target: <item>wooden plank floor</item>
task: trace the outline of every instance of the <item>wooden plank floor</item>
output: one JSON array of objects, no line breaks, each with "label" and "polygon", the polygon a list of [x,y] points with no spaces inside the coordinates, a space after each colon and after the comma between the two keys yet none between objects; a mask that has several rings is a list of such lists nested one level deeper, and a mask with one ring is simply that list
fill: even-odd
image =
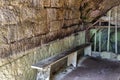
[{"label": "wooden plank floor", "polygon": [[120,62],[118,61],[113,61],[100,59],[92,58],[91,57],[86,59],[82,62],[81,66],[82,64],[82,66],[77,68],[68,74],[63,78],[60,80],[120,80]]}]

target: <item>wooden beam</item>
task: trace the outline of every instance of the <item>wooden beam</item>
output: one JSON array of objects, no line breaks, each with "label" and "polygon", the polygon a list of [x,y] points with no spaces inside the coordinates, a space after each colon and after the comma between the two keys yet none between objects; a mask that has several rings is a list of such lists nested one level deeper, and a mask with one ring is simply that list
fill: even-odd
[{"label": "wooden beam", "polygon": [[97,31],[95,31],[94,35],[95,33],[94,40],[94,51],[96,51],[97,39]]},{"label": "wooden beam", "polygon": [[[102,28],[100,29],[108,28],[108,26],[95,26],[90,29]],[[115,28],[115,26],[110,26],[110,28]],[[120,28],[120,26],[116,27],[119,28]]]},{"label": "wooden beam", "polygon": [[100,29],[99,31],[99,52],[101,52],[101,38],[102,36],[101,35],[102,33]]},{"label": "wooden beam", "polygon": [[111,11],[109,11],[109,23],[108,30],[108,34],[107,47],[107,51],[111,50],[110,49],[110,33],[111,21]]},{"label": "wooden beam", "polygon": [[74,48],[72,48],[57,55],[49,58],[45,60],[43,60],[34,65],[30,66],[33,68],[37,69],[41,69],[47,67],[49,64],[49,66],[54,64],[58,62],[60,59],[65,58],[72,53],[73,53],[81,49],[83,49],[88,46],[90,46],[89,42],[88,44],[83,44]]},{"label": "wooden beam", "polygon": [[117,37],[118,32],[117,34],[118,29],[117,31],[118,23],[118,8],[116,6],[115,11],[115,25],[116,23],[115,28],[115,53],[118,53],[118,48],[117,46],[118,44],[117,40],[118,38],[117,39],[118,35]]}]

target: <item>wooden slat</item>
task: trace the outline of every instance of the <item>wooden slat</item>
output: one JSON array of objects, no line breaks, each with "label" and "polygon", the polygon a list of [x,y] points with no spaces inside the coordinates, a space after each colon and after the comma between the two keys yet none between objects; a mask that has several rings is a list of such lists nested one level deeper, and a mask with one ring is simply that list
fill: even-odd
[{"label": "wooden slat", "polygon": [[64,58],[66,58],[69,54],[73,54],[72,53],[84,48],[90,45],[90,43],[86,43],[88,44],[83,44],[74,48],[72,48],[68,50],[57,55],[49,58],[41,61],[36,64],[31,66],[33,68],[38,69],[42,69],[56,63],[57,62]]},{"label": "wooden slat", "polygon": [[[100,29],[108,28],[108,26],[95,26],[90,29],[102,28]],[[115,28],[115,26],[110,26],[110,28]],[[116,27],[119,28],[120,28],[120,26]]]}]

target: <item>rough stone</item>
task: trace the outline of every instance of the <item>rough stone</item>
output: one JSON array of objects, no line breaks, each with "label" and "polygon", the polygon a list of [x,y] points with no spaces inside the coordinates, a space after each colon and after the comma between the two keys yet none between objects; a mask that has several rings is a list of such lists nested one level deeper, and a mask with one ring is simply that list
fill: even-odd
[{"label": "rough stone", "polygon": [[54,21],[50,22],[50,31],[56,31],[61,29],[63,25],[63,22],[61,21]]},{"label": "rough stone", "polygon": [[48,13],[47,17],[48,21],[52,21],[57,20],[56,18],[57,14],[56,13],[56,9],[52,8],[48,8],[47,11],[47,15]]},{"label": "rough stone", "polygon": [[117,55],[115,53],[109,52],[103,52],[101,53],[100,54],[101,59],[102,58],[109,59],[116,59]]},{"label": "rough stone", "polygon": [[[86,22],[90,22],[102,15],[100,14],[95,15],[97,16],[88,16],[93,12],[90,10],[97,9],[101,8],[100,9],[101,12],[104,13],[111,8],[116,5],[120,3],[119,2],[118,0],[103,0],[96,1],[94,0],[0,0],[0,51],[0,62],[0,80],[35,80],[36,71],[33,70],[29,67],[33,64],[39,61],[55,54],[61,51],[67,50],[67,49],[80,44],[85,43],[85,34],[84,32],[80,33],[76,36],[72,35],[71,37],[70,35],[76,32],[80,31],[80,27],[77,26],[79,25],[74,25],[72,24],[78,23],[77,19],[81,18],[82,20]],[[61,27],[57,27],[61,24],[59,22],[57,23],[56,21],[60,21],[64,22],[64,26],[68,26],[68,27],[57,30]],[[56,28],[50,30],[53,32],[49,32],[51,27],[50,25],[54,25],[52,26]],[[109,2],[118,2],[117,4],[110,3],[107,5],[105,5]],[[42,46],[45,44],[50,44],[47,46]],[[61,39],[60,41],[56,42],[57,39]],[[88,6],[84,5],[88,3]],[[104,6],[104,4],[106,8],[100,6]],[[52,41],[55,43],[50,43]],[[79,10],[79,6],[80,8],[80,13]],[[76,20],[73,18],[77,18]],[[99,2],[100,4],[98,5]]]},{"label": "rough stone", "polygon": [[51,7],[64,7],[64,0],[53,0],[55,1],[51,0]]},{"label": "rough stone", "polygon": [[117,60],[120,60],[120,55],[117,55]]},{"label": "rough stone", "polygon": [[[69,48],[73,47],[73,45],[75,46],[74,44],[76,43],[74,39],[75,39],[76,36],[72,35],[63,39],[54,41],[49,43],[50,44],[43,45],[40,47],[24,52],[23,51],[23,55],[21,55],[21,58],[19,54],[17,59],[15,55],[14,58],[14,60],[12,57],[6,61],[3,61],[2,59],[2,63],[0,69],[0,75],[1,73],[0,79],[9,80],[35,80],[36,76],[36,71],[32,70],[30,66],[35,63],[39,61],[40,60],[44,59],[50,56],[52,56],[61,52],[68,49]],[[83,36],[80,37],[78,41],[82,41],[80,40],[83,39]],[[83,34],[83,32],[81,32],[80,31],[79,36]],[[78,45],[77,43],[76,45]],[[85,39],[85,36],[84,37]],[[82,42],[81,43],[82,45]],[[10,70],[12,71],[9,71]],[[6,75],[8,76],[5,76]]]}]

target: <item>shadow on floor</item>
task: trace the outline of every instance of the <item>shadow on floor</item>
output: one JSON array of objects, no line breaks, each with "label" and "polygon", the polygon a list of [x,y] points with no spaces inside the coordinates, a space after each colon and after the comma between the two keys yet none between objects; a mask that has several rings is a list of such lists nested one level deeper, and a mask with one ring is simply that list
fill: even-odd
[{"label": "shadow on floor", "polygon": [[112,61],[103,59],[99,59],[90,57],[88,58],[87,58],[82,62],[80,67],[78,67],[74,70],[65,76],[60,80],[120,80],[120,62],[118,61]]}]

